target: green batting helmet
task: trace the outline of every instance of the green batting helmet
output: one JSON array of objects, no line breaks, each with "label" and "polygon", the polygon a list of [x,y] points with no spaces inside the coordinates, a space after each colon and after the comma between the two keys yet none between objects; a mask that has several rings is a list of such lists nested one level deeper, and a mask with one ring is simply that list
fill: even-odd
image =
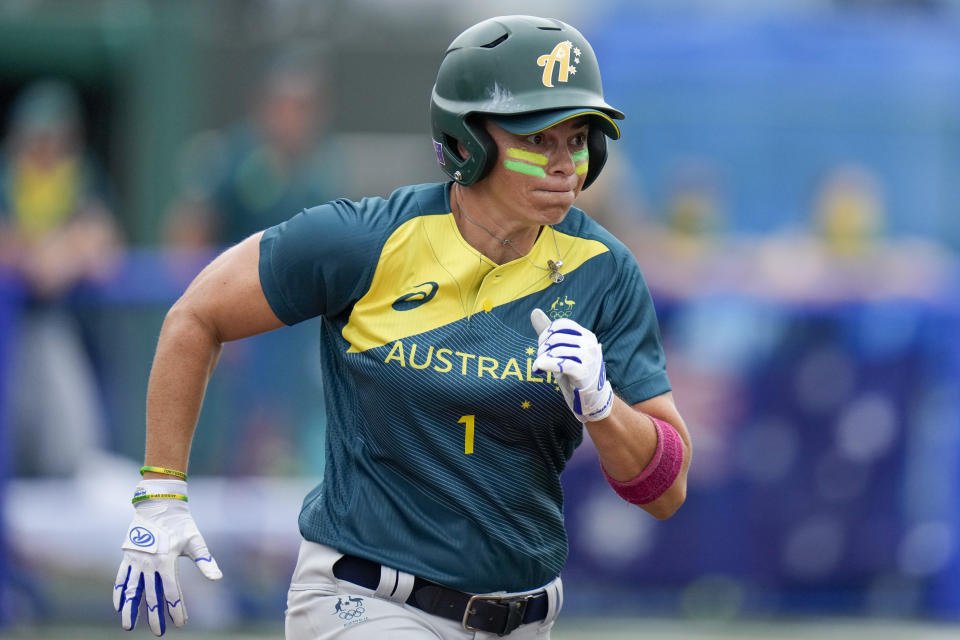
[{"label": "green batting helmet", "polygon": [[[599,68],[593,49],[578,30],[558,20],[526,16],[505,16],[486,20],[467,29],[450,44],[441,63],[431,97],[430,111],[434,145],[438,161],[445,172],[459,184],[470,185],[486,176],[498,157],[496,145],[484,128],[483,118],[487,117],[506,130],[523,135],[535,133],[567,119],[582,115],[593,116],[588,140],[589,162],[584,189],[594,181],[606,160],[606,135],[616,140],[621,134],[615,120],[625,116],[605,102]],[[466,148],[468,156],[463,158],[456,147],[458,142]]]}]

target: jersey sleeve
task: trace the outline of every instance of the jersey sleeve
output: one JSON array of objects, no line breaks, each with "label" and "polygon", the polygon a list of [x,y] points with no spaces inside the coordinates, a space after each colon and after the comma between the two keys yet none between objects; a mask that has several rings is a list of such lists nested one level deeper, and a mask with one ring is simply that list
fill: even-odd
[{"label": "jersey sleeve", "polygon": [[612,283],[599,319],[597,335],[602,345],[607,369],[607,376],[618,395],[626,402],[631,405],[670,391],[671,387],[666,371],[665,358],[653,301],[639,267],[631,255],[618,260],[619,271]]},{"label": "jersey sleeve", "polygon": [[371,280],[376,264],[376,254],[385,234],[377,223],[375,199],[365,199],[359,203],[343,200],[338,200],[306,210],[284,222],[265,231],[260,242],[259,274],[262,288],[269,304],[280,320],[289,326],[320,315],[333,317],[349,309]]}]

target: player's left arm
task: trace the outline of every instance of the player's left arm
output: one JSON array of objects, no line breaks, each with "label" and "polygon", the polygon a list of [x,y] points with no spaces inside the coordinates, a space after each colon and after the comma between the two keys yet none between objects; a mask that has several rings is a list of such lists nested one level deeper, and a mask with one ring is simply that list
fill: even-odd
[{"label": "player's left arm", "polygon": [[[605,419],[585,423],[608,478],[620,483],[630,483],[649,470],[652,464],[669,464],[673,461],[663,458],[678,453],[667,451],[660,446],[658,459],[654,460],[661,440],[668,440],[672,435],[663,431],[668,428],[673,428],[679,437],[682,450],[682,458],[677,475],[667,489],[653,501],[637,505],[658,519],[668,518],[684,503],[686,495],[686,480],[691,458],[691,442],[688,430],[676,406],[671,392],[667,392],[631,406],[615,395],[611,412]],[[662,420],[659,431],[652,418]]]},{"label": "player's left arm", "polygon": [[587,429],[596,447],[608,482],[621,497],[660,519],[670,517],[685,501],[687,472],[691,456],[690,436],[669,391],[630,406],[613,392],[611,382],[607,378],[602,346],[593,332],[571,319],[550,320],[541,309],[533,309],[530,320],[538,336],[538,355],[533,364],[535,369],[552,372],[572,413]]}]

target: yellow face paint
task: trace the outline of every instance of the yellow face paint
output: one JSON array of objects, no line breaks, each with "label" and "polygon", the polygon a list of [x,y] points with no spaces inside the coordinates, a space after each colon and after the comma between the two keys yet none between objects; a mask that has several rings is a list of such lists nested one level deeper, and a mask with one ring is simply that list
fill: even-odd
[{"label": "yellow face paint", "polygon": [[571,156],[575,164],[575,173],[578,175],[583,175],[587,173],[589,169],[589,165],[588,161],[589,155],[587,148],[575,153]]},{"label": "yellow face paint", "polygon": [[[517,172],[536,177],[547,177],[543,167],[548,164],[548,158],[542,154],[532,152],[517,148],[510,148],[505,152],[508,157],[503,163],[506,168]],[[574,153],[571,157],[575,164],[575,171],[577,175],[585,175],[589,169],[588,160],[589,156],[587,148]]]},{"label": "yellow face paint", "polygon": [[538,153],[532,152],[517,148],[509,148],[506,153],[508,157],[524,161],[541,166],[546,166],[548,163],[548,158],[544,155]]},{"label": "yellow face paint", "polygon": [[546,173],[542,167],[547,165],[548,161],[547,157],[541,154],[517,148],[510,148],[505,152],[508,157],[504,162],[504,165],[507,169],[536,177],[546,177]]}]

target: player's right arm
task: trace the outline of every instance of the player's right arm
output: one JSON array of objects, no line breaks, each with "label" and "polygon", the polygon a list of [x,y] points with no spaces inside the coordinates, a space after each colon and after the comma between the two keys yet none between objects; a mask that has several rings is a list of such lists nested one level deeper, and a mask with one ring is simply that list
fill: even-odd
[{"label": "player's right arm", "polygon": [[[260,284],[259,271],[260,232],[221,254],[197,276],[183,295],[168,312],[161,331],[148,385],[145,465],[186,472],[191,442],[205,390],[224,342],[250,336],[283,326],[269,306]],[[176,568],[178,558],[183,554],[191,558],[205,577],[216,581],[222,574],[194,522],[188,506],[187,481],[148,471],[134,493],[135,513],[122,545],[124,554],[113,589],[113,601],[124,629],[135,627],[141,601],[145,597],[149,625],[155,635],[164,635],[167,614],[178,628],[186,622],[187,616]]]},{"label": "player's right arm", "polygon": [[253,235],[223,253],[203,269],[167,314],[161,330],[148,385],[146,422],[147,426],[145,465],[186,470],[191,442],[207,384],[219,357],[223,343],[261,333],[284,326],[271,309],[261,287],[259,275],[259,250],[262,232]]}]

